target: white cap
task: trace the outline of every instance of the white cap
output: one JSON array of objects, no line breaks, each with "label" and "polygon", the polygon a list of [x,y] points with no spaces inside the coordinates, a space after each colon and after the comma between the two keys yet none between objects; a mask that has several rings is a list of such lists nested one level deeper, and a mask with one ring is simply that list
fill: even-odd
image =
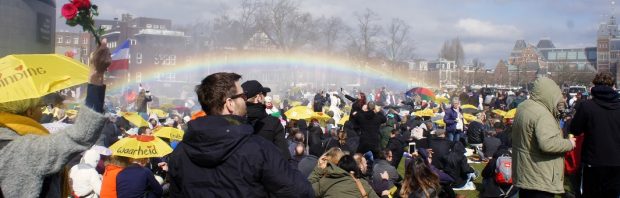
[{"label": "white cap", "polygon": [[266,96],[265,98],[265,102],[272,102],[272,98],[270,96]]}]

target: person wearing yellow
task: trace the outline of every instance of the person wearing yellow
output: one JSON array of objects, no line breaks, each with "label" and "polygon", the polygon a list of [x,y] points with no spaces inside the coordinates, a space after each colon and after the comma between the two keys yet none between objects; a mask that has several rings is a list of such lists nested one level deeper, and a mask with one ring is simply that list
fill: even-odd
[{"label": "person wearing yellow", "polygon": [[103,43],[95,52],[91,64],[91,73],[87,89],[88,93],[85,104],[80,109],[74,125],[51,135],[39,122],[42,115],[42,105],[41,98],[33,98],[0,103],[0,188],[4,197],[21,197],[25,198],[44,197],[61,197],[61,193],[59,174],[70,158],[92,146],[99,136],[105,120],[103,113],[103,104],[105,92],[105,86],[103,82],[103,76],[111,61],[109,49]]}]

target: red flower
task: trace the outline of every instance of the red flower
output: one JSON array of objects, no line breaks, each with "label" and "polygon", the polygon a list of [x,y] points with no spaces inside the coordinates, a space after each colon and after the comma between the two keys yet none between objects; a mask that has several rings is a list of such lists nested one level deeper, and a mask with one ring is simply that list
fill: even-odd
[{"label": "red flower", "polygon": [[91,3],[90,0],[73,0],[72,3],[72,4],[80,10],[85,10],[90,8],[91,7]]},{"label": "red flower", "polygon": [[74,4],[68,3],[64,5],[63,6],[61,12],[62,16],[66,18],[68,20],[73,20],[77,15],[78,11],[77,7]]}]

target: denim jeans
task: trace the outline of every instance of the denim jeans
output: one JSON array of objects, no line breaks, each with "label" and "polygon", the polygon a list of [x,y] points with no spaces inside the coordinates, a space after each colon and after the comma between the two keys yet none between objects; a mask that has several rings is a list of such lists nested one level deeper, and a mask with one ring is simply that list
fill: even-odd
[{"label": "denim jeans", "polygon": [[447,137],[449,141],[454,141],[452,142],[459,141],[461,137],[463,134],[464,133],[460,130],[457,130],[453,131],[447,132]]}]

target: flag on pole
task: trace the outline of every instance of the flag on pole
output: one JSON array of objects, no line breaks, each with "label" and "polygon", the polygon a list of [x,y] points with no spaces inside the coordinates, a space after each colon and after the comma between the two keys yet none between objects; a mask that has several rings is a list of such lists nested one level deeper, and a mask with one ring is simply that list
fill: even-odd
[{"label": "flag on pole", "polygon": [[119,47],[115,49],[111,55],[112,60],[111,64],[108,69],[108,71],[123,70],[127,70],[129,66],[129,40],[124,41]]}]

